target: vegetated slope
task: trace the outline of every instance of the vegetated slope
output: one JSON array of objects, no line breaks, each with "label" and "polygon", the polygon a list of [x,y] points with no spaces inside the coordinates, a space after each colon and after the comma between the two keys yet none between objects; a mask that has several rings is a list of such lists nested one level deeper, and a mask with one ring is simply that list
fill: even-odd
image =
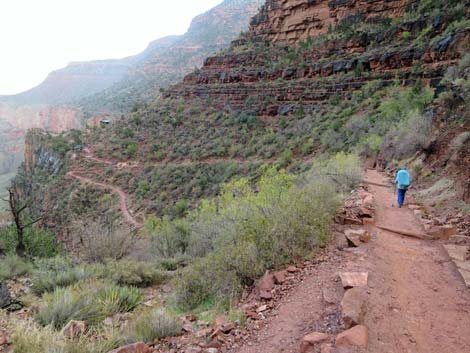
[{"label": "vegetated slope", "polygon": [[[252,21],[250,30],[233,43],[230,49],[206,60],[204,66],[165,92],[164,98],[135,111],[106,128],[95,128],[84,131],[80,137],[97,158],[91,159],[79,153],[67,153],[74,142],[67,136],[60,137],[65,148],[60,156],[64,166],[54,177],[49,176],[46,164],[38,168],[34,162],[43,153],[55,153],[50,149],[56,139],[48,140],[39,145],[31,143],[28,151],[39,156],[30,160],[25,171],[17,180],[18,185],[35,185],[26,187],[33,197],[42,194],[52,195],[36,206],[48,211],[50,226],[64,225],[72,217],[97,217],[96,209],[100,209],[99,199],[90,188],[86,188],[87,198],[77,198],[73,190],[83,190],[80,183],[71,183],[62,176],[68,170],[99,182],[118,187],[129,195],[134,213],[143,219],[149,214],[181,216],[202,198],[217,195],[221,184],[243,174],[257,179],[265,162],[297,172],[307,169],[311,159],[321,154],[342,151],[356,151],[365,159],[384,161],[407,158],[421,152],[427,153],[426,137],[432,135],[431,128],[435,114],[430,106],[438,93],[449,88],[440,83],[448,68],[455,66],[468,50],[469,29],[468,6],[462,1],[413,1],[344,1],[269,1]],[[402,139],[408,139],[409,150],[400,150]],[[59,212],[64,209],[80,209],[78,214]],[[105,158],[113,164],[101,163],[98,158]]]}]

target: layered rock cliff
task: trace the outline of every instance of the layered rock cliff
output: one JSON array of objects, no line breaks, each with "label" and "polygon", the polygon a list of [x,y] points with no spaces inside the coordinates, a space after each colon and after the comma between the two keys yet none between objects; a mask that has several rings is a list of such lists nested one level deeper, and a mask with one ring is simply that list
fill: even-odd
[{"label": "layered rock cliff", "polygon": [[255,105],[258,113],[273,116],[291,111],[300,104],[309,111],[318,109],[319,105],[335,95],[347,98],[370,81],[380,80],[384,86],[398,79],[408,86],[418,79],[437,87],[447,67],[455,65],[465,51],[470,39],[468,26],[448,32],[449,18],[444,15],[412,17],[408,20],[398,19],[405,14],[405,8],[414,5],[403,1],[300,1],[268,1],[257,16],[252,19],[250,31],[232,44],[231,50],[221,55],[207,58],[202,69],[185,77],[183,82],[171,88],[167,93],[166,97],[210,97],[221,106],[229,105],[241,109],[250,97],[256,101]]}]

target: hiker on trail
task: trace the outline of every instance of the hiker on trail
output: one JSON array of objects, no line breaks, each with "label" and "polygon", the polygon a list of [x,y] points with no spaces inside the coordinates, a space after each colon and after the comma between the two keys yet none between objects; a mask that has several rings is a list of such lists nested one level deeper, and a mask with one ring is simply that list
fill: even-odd
[{"label": "hiker on trail", "polygon": [[408,189],[411,184],[411,177],[407,170],[406,171],[406,167],[403,167],[402,169],[398,171],[396,178],[396,183],[398,191],[398,206],[400,209],[403,205],[405,200],[405,196]]}]

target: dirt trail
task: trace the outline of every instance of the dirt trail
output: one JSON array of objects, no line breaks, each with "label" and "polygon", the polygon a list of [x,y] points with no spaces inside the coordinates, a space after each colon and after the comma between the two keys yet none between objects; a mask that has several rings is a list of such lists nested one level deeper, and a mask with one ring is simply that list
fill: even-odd
[{"label": "dirt trail", "polygon": [[142,227],[142,224],[137,221],[131,213],[127,205],[128,203],[127,201],[128,197],[126,193],[119,188],[114,186],[94,181],[86,177],[81,176],[72,171],[67,173],[68,177],[76,179],[80,181],[85,184],[90,184],[106,189],[110,190],[119,196],[120,202],[120,208],[123,214],[125,220],[130,224],[138,228]]},{"label": "dirt trail", "polygon": [[[299,353],[300,340],[303,336],[314,331],[327,332],[329,327],[334,334],[338,316],[339,304],[344,291],[336,278],[339,271],[369,271],[369,287],[367,291],[365,323],[369,330],[369,344],[367,349],[348,352],[395,353],[470,353],[470,291],[465,286],[456,269],[439,242],[410,238],[371,227],[370,231],[374,234],[372,241],[358,248],[341,251],[333,248],[327,261],[318,265],[307,273],[303,281],[285,298],[281,301],[273,316],[266,319],[266,324],[249,343],[229,352],[234,353]],[[392,207],[394,197],[392,189],[371,184],[370,189],[375,196],[377,224],[417,232],[423,232],[411,209]],[[377,184],[386,184],[382,175],[374,171],[367,171],[366,179]],[[324,293],[336,296],[336,304],[327,305]]]}]

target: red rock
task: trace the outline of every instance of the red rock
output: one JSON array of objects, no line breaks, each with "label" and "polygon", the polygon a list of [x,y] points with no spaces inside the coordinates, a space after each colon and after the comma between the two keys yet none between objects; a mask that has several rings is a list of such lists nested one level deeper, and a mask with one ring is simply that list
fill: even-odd
[{"label": "red rock", "polygon": [[426,232],[430,235],[435,239],[438,239],[447,240],[452,236],[457,234],[457,228],[454,226],[450,225],[447,225],[443,226],[433,226]]},{"label": "red rock", "polygon": [[332,353],[333,351],[333,345],[331,344],[324,344],[321,346],[321,350],[320,353]]},{"label": "red rock", "polygon": [[290,273],[296,273],[300,271],[297,267],[293,266],[290,266],[287,268],[287,272]]},{"label": "red rock", "polygon": [[[6,345],[10,343],[8,335],[5,333],[0,331],[0,346]],[[1,352],[1,348],[0,350]]]},{"label": "red rock", "polygon": [[212,334],[212,329],[208,328],[205,329],[202,329],[195,332],[195,337],[200,338],[206,337]]},{"label": "red rock", "polygon": [[70,339],[74,339],[78,338],[84,334],[86,333],[87,328],[87,324],[83,321],[78,321],[72,320],[63,328],[62,332],[64,336]]},{"label": "red rock", "polygon": [[273,274],[274,282],[279,285],[284,283],[286,279],[287,275],[287,272],[285,271],[278,271]]},{"label": "red rock", "polygon": [[152,353],[152,349],[148,346],[142,342],[138,342],[140,343],[136,343],[121,347],[111,351],[108,353]]},{"label": "red rock", "polygon": [[364,287],[368,285],[368,273],[366,272],[343,272],[339,274],[340,277],[342,282],[343,288],[348,289],[346,288],[360,287]]},{"label": "red rock", "polygon": [[327,334],[317,332],[313,332],[305,336],[302,340],[300,348],[300,353],[305,353],[313,351],[313,349],[321,343],[329,339],[331,337]]},{"label": "red rock", "polygon": [[260,292],[270,292],[275,286],[275,282],[273,274],[271,274],[268,270],[263,277],[258,281],[257,287],[259,288]]},{"label": "red rock", "polygon": [[273,297],[271,292],[269,291],[261,290],[259,295],[260,299],[269,300],[271,300]]},{"label": "red rock", "polygon": [[365,312],[365,294],[363,290],[359,288],[353,288],[346,291],[346,292],[341,303],[343,321],[344,321],[346,328],[350,328],[356,325],[363,323]]},{"label": "red rock", "polygon": [[336,346],[340,347],[343,346],[355,346],[359,347],[366,348],[368,344],[368,331],[366,327],[361,325],[359,325],[350,329],[339,334],[336,339]]}]

